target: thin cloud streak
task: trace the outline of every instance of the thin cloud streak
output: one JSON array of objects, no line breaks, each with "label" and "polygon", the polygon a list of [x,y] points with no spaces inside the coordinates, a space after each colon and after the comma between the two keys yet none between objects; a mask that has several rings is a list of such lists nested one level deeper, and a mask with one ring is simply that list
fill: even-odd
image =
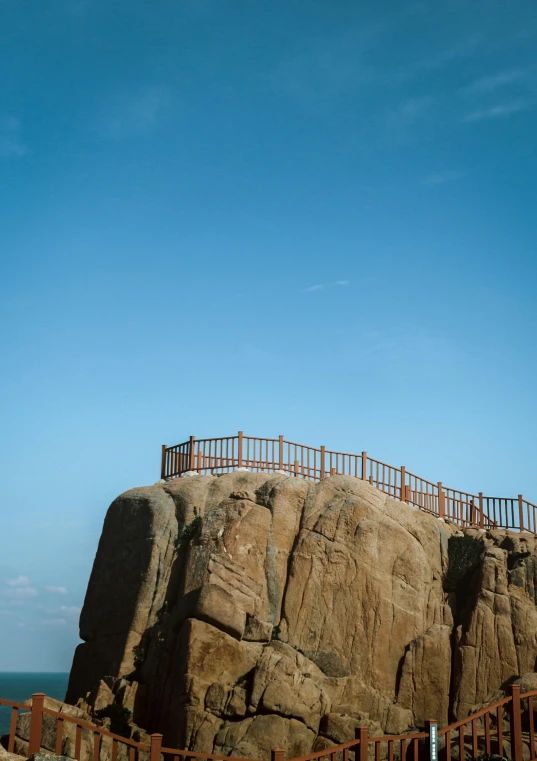
[{"label": "thin cloud streak", "polygon": [[488,94],[495,91],[500,88],[519,82],[527,78],[534,69],[511,69],[489,76],[478,79],[466,86],[462,88],[459,92],[464,95]]},{"label": "thin cloud streak", "polygon": [[345,287],[351,284],[349,280],[338,280],[327,284],[316,284],[303,289],[304,292],[313,292],[325,289],[333,286],[340,287]]},{"label": "thin cloud streak", "polygon": [[30,585],[30,581],[28,577],[26,577],[21,575],[15,579],[11,579],[7,580],[6,584],[11,587],[22,587]]},{"label": "thin cloud streak", "polygon": [[516,113],[527,110],[533,105],[532,101],[526,100],[519,100],[475,111],[466,115],[463,120],[466,123],[509,116]]},{"label": "thin cloud streak", "polygon": [[158,123],[164,109],[170,101],[170,94],[168,88],[161,86],[142,87],[135,92],[118,96],[114,103],[102,107],[101,114],[95,121],[95,130],[103,139],[115,139],[146,134]]},{"label": "thin cloud streak", "polygon": [[36,589],[30,586],[23,586],[19,587],[14,587],[6,590],[6,594],[8,597],[18,599],[18,600],[31,598],[35,597],[39,594]]},{"label": "thin cloud streak", "polygon": [[446,171],[428,175],[422,179],[421,184],[430,187],[441,185],[461,179],[467,176],[467,173],[463,171]]},{"label": "thin cloud streak", "polygon": [[45,586],[45,589],[49,592],[56,594],[59,594],[64,595],[68,594],[68,590],[66,587],[62,586]]},{"label": "thin cloud streak", "polygon": [[19,119],[13,116],[0,117],[0,158],[8,159],[13,158],[19,158],[23,156],[27,153],[27,148],[21,137],[21,125]]}]

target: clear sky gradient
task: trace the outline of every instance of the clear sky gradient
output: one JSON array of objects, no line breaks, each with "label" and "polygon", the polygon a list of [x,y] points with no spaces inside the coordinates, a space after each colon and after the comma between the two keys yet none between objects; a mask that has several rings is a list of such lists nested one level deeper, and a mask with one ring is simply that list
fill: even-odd
[{"label": "clear sky gradient", "polygon": [[244,431],[352,452],[362,451],[454,488],[537,500],[536,301],[537,3],[529,1],[291,0],[0,0],[0,471],[1,475],[0,670],[69,670],[78,635],[78,620],[106,509],[119,492],[159,480],[161,444]]}]

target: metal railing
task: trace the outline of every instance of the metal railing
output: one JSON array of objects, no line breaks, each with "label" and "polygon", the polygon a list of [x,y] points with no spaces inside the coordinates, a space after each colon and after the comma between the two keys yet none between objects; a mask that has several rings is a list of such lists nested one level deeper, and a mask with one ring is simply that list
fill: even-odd
[{"label": "metal railing", "polygon": [[537,506],[519,495],[514,498],[484,496],[481,491],[477,495],[446,487],[440,482],[433,483],[408,471],[404,466],[397,468],[370,457],[365,451],[360,454],[351,454],[328,450],[323,446],[316,448],[284,440],[283,436],[273,439],[246,436],[241,431],[235,436],[201,439],[191,436],[187,442],[169,447],[162,445],[161,479],[180,477],[190,471],[212,474],[223,473],[240,468],[258,472],[282,472],[295,477],[318,481],[333,475],[349,475],[366,481],[394,498],[410,504],[439,517],[450,520],[467,527],[512,529],[537,534]]},{"label": "metal railing", "polygon": [[[534,700],[537,696],[537,690],[521,694],[520,684],[512,684],[511,694],[460,720],[439,729],[435,719],[428,720],[423,731],[405,734],[370,737],[367,727],[358,727],[353,740],[295,758],[288,761],[351,761],[349,755],[351,751],[354,761],[443,761],[474,759],[484,753],[504,756],[508,741],[511,761],[521,761],[525,758],[533,759],[537,757],[534,716]],[[37,693],[32,696],[31,706],[0,699],[0,706],[11,707],[12,713],[7,744],[8,752],[16,752],[16,735],[18,711],[31,711],[29,737],[25,751],[25,758],[44,749],[62,755],[65,723],[74,725],[76,737],[73,758],[78,761],[117,761],[119,755],[129,761],[187,761],[191,759],[205,759],[213,761],[246,761],[241,758],[197,751],[163,747],[161,733],[151,734],[149,743],[141,743],[113,733],[101,727],[44,706],[45,694]],[[55,748],[45,748],[45,734],[50,738],[50,731],[45,731],[44,720],[47,716],[55,719]],[[271,752],[272,761],[285,761],[284,750],[274,748]],[[84,730],[86,734],[84,753],[82,740]],[[92,742],[88,743],[88,733],[93,736]]]}]

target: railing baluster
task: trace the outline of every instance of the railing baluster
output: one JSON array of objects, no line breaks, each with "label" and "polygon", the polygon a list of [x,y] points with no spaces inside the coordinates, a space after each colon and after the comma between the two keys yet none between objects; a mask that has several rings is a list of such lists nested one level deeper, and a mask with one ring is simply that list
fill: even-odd
[{"label": "railing baluster", "polygon": [[491,755],[491,745],[490,722],[490,715],[488,711],[484,716],[485,743],[485,750],[487,754]]},{"label": "railing baluster", "polygon": [[93,761],[99,761],[100,751],[101,735],[99,731],[94,732],[93,755]]},{"label": "railing baluster", "polygon": [[18,709],[13,705],[11,712],[10,726],[7,752],[14,753],[14,746],[18,716]]},{"label": "railing baluster", "polygon": [[464,739],[464,725],[459,726],[459,738],[458,742],[459,746],[459,761],[464,761],[465,756]]},{"label": "railing baluster", "polygon": [[533,696],[528,697],[528,706],[529,728],[529,740],[530,758],[534,759],[535,755],[535,745],[534,722],[534,715],[533,700]]},{"label": "railing baluster", "polygon": [[81,761],[81,751],[82,731],[82,727],[78,724],[76,725],[75,742],[75,751],[74,756],[77,761]]},{"label": "railing baluster", "polygon": [[503,756],[503,706],[498,706],[497,711],[497,735],[498,751],[498,755]]},{"label": "railing baluster", "polygon": [[63,727],[64,721],[60,718],[57,719],[56,735],[55,752],[57,756],[64,755],[62,754],[63,732]]}]

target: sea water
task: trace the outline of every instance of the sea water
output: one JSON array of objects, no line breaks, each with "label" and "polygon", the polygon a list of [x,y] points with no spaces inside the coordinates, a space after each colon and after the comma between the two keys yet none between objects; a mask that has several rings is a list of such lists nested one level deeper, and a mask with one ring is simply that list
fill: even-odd
[{"label": "sea water", "polygon": [[[22,703],[37,692],[41,692],[50,697],[63,701],[67,688],[69,672],[48,673],[44,672],[0,672],[0,698]],[[0,736],[9,733],[11,713],[11,708],[0,705]]]}]

